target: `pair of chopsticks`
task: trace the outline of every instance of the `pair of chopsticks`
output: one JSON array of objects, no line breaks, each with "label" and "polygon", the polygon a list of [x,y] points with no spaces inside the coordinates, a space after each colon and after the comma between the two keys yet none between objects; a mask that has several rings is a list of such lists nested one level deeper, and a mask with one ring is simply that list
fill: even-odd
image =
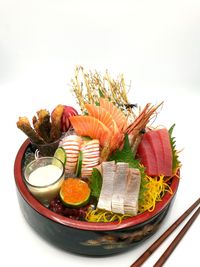
[{"label": "pair of chopsticks", "polygon": [[[164,241],[186,218],[186,217],[190,215],[193,210],[198,206],[200,202],[200,197],[199,199],[193,203],[191,207],[184,212],[164,233],[140,256],[130,267],[140,267],[151,255]],[[153,267],[158,267],[162,266],[174,250],[185,234],[197,217],[199,215],[200,211],[200,206],[188,221],[172,242],[158,260],[154,265]]]}]

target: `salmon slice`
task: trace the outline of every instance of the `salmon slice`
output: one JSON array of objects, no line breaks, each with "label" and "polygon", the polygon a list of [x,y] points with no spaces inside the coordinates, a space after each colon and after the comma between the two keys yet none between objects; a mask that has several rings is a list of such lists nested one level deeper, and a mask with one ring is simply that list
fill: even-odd
[{"label": "salmon slice", "polygon": [[102,147],[107,147],[110,143],[110,141],[112,137],[112,133],[106,125],[105,125],[99,120],[94,117],[90,116],[71,116],[69,119],[76,133],[81,136],[88,136],[93,139],[98,139]]},{"label": "salmon slice", "polygon": [[86,108],[90,116],[94,117],[101,121],[103,123],[109,128],[112,133],[112,139],[110,145],[110,147],[112,151],[116,149],[122,141],[124,137],[124,133],[120,132],[118,127],[115,121],[110,113],[104,108],[100,106],[96,106],[92,104],[85,104],[85,108]]},{"label": "salmon slice", "polygon": [[96,106],[92,104],[85,104],[85,108],[87,109],[89,116],[90,116],[94,117],[99,120],[109,128],[112,132],[117,131],[118,131],[118,128],[115,121],[114,121],[112,116],[111,115],[105,108],[98,106]]},{"label": "salmon slice", "polygon": [[127,124],[127,120],[125,116],[121,110],[116,107],[113,103],[104,98],[100,98],[100,107],[101,107],[105,109],[109,112],[113,119],[116,123],[119,130],[119,131],[123,131],[126,128]]}]

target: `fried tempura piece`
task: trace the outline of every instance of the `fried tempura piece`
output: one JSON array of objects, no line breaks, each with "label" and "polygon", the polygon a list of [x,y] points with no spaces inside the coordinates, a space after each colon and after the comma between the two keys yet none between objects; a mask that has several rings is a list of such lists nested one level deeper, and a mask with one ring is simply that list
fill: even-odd
[{"label": "fried tempura piece", "polygon": [[29,121],[27,117],[19,117],[19,119],[17,123],[17,127],[21,130],[30,138],[33,143],[39,144],[43,144],[45,143],[42,137],[40,137],[36,131],[32,128]]},{"label": "fried tempura piece", "polygon": [[35,126],[37,122],[37,120],[38,120],[36,116],[34,115],[32,119],[32,122],[35,129]]},{"label": "fried tempura piece", "polygon": [[37,112],[38,120],[36,116],[32,117],[34,118],[32,119],[35,130],[38,134],[39,135],[43,138],[45,142],[49,143],[51,141],[50,137],[51,125],[50,120],[50,116],[49,112],[45,109],[42,109]]},{"label": "fried tempura piece", "polygon": [[53,111],[51,115],[51,120],[52,122],[50,135],[51,139],[51,141],[54,141],[60,138],[62,133],[61,130],[61,118],[63,113],[64,107],[64,106],[60,104],[58,105],[57,105],[55,109]]}]

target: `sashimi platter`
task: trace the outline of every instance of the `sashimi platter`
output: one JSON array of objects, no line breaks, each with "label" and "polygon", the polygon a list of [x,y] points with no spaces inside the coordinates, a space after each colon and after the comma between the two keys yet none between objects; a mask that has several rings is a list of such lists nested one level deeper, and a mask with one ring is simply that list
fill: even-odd
[{"label": "sashimi platter", "polygon": [[[73,107],[69,103],[56,105],[51,112],[46,109],[41,109],[34,114],[31,123],[28,117],[19,117],[16,126],[28,136],[26,144],[20,159],[21,173],[24,190],[28,191],[28,202],[36,211],[35,204],[41,213],[49,214],[59,222],[62,221],[66,227],[78,228],[86,230],[101,231],[110,231],[125,228],[129,229],[129,235],[119,237],[113,233],[98,237],[94,236],[80,240],[79,245],[87,247],[102,247],[106,249],[119,249],[135,241],[131,227],[141,222],[145,223],[143,215],[146,214],[148,219],[157,216],[159,204],[166,198],[168,199],[162,209],[166,208],[176,192],[179,181],[180,170],[181,164],[176,146],[176,142],[173,132],[175,124],[168,128],[155,124],[164,102],[154,104],[148,103],[142,107],[132,99],[128,100],[128,90],[122,74],[114,80],[108,72],[101,76],[96,70],[87,72],[79,65],[75,70],[75,75],[71,82],[71,91],[78,105]],[[78,252],[88,254],[106,254],[99,251],[91,253],[80,248]],[[152,231],[148,227],[147,231],[137,228],[144,233],[140,235],[146,236]],[[158,226],[155,220],[155,229],[152,228],[153,233]],[[141,239],[137,235],[136,242]],[[173,185],[176,178],[176,186]],[[154,225],[153,219],[150,225]]]}]

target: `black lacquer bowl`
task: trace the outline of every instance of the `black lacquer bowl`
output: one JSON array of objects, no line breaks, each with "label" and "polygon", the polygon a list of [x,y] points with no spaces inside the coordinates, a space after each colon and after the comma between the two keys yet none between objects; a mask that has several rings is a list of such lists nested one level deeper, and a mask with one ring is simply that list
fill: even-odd
[{"label": "black lacquer bowl", "polygon": [[173,176],[171,187],[173,191],[173,195],[166,193],[161,202],[158,202],[153,212],[145,212],[142,214],[124,220],[120,223],[92,223],[70,219],[55,213],[42,205],[31,195],[26,186],[23,179],[23,172],[24,156],[26,152],[30,147],[30,143],[27,139],[19,150],[15,161],[14,172],[17,189],[18,198],[21,210],[26,220],[37,233],[51,243],[63,249],[76,253],[88,255],[107,255],[121,252],[133,247],[146,239],[156,232],[168,211],[171,203],[177,191],[179,183],[179,178]]}]

